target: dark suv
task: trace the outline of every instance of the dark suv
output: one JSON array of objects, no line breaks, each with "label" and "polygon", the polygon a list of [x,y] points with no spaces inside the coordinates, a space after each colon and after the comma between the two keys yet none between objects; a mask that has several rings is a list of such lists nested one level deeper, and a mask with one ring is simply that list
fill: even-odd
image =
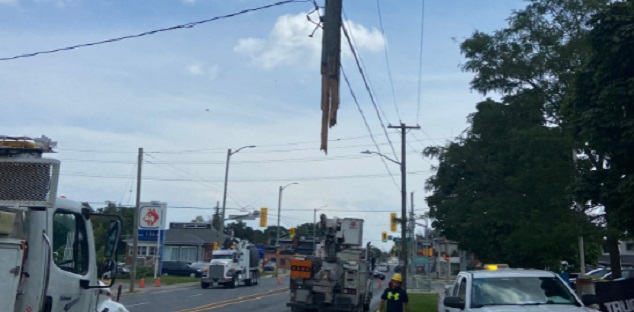
[{"label": "dark suv", "polygon": [[164,261],[162,264],[162,274],[165,275],[188,276],[193,277],[199,277],[202,275],[201,271],[194,268],[190,267],[189,263],[185,262],[169,261]]}]

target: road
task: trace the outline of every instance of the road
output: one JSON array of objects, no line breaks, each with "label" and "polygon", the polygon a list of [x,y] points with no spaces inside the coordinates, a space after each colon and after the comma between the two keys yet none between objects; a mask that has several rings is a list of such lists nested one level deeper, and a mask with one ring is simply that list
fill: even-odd
[{"label": "road", "polygon": [[[199,312],[208,311],[221,312],[244,311],[271,312],[290,311],[285,305],[289,298],[288,277],[282,279],[282,284],[278,286],[276,278],[262,278],[258,286],[242,286],[235,289],[215,288],[203,289],[199,287],[158,290],[141,294],[126,295],[121,298],[121,303],[132,312],[150,311],[155,312]],[[375,309],[378,304],[379,297],[383,290],[378,288],[378,284],[375,280],[374,296],[371,308]],[[383,281],[383,288],[387,287],[387,283]]]}]

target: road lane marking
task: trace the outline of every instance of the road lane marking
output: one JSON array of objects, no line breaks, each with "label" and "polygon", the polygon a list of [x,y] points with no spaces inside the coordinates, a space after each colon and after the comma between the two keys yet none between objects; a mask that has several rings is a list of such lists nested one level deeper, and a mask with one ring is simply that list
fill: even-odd
[{"label": "road lane marking", "polygon": [[263,298],[283,294],[287,294],[289,290],[286,287],[281,289],[275,289],[259,293],[243,296],[228,300],[217,302],[212,303],[188,309],[177,311],[180,312],[199,312],[206,311],[234,304],[246,302],[248,301],[259,300]]},{"label": "road lane marking", "polygon": [[204,294],[194,294],[196,295],[187,296],[191,298],[192,297],[201,296]]},{"label": "road lane marking", "polygon": [[143,305],[150,303],[148,302],[142,302],[144,303],[131,304],[127,304],[126,307],[131,307]]}]

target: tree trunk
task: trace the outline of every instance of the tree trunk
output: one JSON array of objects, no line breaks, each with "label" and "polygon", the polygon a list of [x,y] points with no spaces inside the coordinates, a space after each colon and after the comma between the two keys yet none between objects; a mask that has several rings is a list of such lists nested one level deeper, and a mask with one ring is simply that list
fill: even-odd
[{"label": "tree trunk", "polygon": [[607,241],[606,241],[608,249],[610,256],[610,263],[612,275],[612,279],[620,278],[622,274],[621,273],[621,263],[620,252],[618,246],[618,242],[619,244],[618,238],[608,234]]}]

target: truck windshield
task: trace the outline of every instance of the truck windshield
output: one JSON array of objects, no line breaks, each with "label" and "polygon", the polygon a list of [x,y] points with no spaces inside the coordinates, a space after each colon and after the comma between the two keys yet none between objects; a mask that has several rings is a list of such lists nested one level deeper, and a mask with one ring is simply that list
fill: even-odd
[{"label": "truck windshield", "polygon": [[578,304],[575,298],[557,277],[501,277],[499,278],[478,278],[473,280],[472,297],[472,307],[476,308],[491,305],[526,305],[549,304]]},{"label": "truck windshield", "polygon": [[213,259],[233,259],[233,255],[213,255]]}]

